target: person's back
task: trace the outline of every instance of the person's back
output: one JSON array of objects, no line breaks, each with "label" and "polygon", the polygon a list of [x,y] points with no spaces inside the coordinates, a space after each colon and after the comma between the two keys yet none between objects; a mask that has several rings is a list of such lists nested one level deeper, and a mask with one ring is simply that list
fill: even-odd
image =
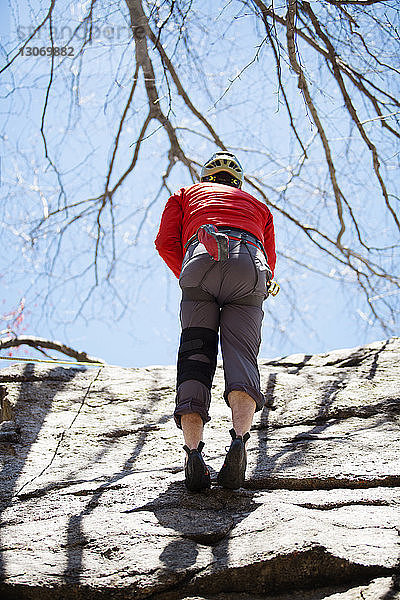
[{"label": "person's back", "polygon": [[261,392],[257,358],[261,340],[262,304],[268,293],[268,285],[272,276],[276,259],[272,216],[268,208],[248,193],[240,189],[243,181],[243,171],[237,158],[228,152],[216,153],[204,166],[201,175],[201,182],[181,189],[170,197],[165,207],[156,241],[156,247],[163,259],[179,279],[182,295],[180,318],[182,331],[178,356],[176,406],[174,414],[176,423],[183,431],[187,456],[185,471],[185,483],[189,490],[198,491],[211,486],[210,474],[201,455],[203,427],[210,419],[208,412],[211,399],[211,388],[216,366],[218,347],[218,332],[220,332],[225,381],[225,400],[232,410],[232,443],[217,479],[219,484],[230,489],[236,489],[244,483],[246,460],[245,444],[249,437],[249,431],[255,411],[263,408],[264,398]]},{"label": "person's back", "polygon": [[273,274],[276,261],[273,222],[271,213],[265,205],[243,190],[219,183],[202,181],[191,186],[182,188],[170,197],[165,208],[159,231],[155,242],[157,250],[178,278],[185,247],[201,226],[207,224],[230,227],[244,230],[254,235],[263,245],[267,253],[269,266]]}]

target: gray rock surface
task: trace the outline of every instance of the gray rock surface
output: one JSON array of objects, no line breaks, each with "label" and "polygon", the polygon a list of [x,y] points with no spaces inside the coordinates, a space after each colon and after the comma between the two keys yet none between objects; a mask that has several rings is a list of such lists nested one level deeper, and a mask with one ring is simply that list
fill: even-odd
[{"label": "gray rock surface", "polygon": [[[32,364],[15,365],[0,371],[0,453],[2,464],[0,483],[0,599],[68,599],[257,600],[268,597],[277,600],[392,600],[400,597],[400,429],[400,339],[394,338],[359,348],[312,356],[296,355],[259,363],[268,406],[256,416],[248,446],[249,463],[245,487],[233,493],[213,485],[210,491],[198,494],[188,493],[184,487],[182,438],[173,421],[175,367],[124,369],[105,367],[84,369]],[[205,432],[205,458],[215,480],[229,442],[230,414],[223,400],[223,373],[218,366],[213,390],[212,419]]]}]

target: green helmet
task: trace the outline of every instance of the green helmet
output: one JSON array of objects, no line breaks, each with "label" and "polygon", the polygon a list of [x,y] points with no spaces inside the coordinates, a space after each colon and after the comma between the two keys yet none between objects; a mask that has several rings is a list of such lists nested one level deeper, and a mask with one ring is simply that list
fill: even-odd
[{"label": "green helmet", "polygon": [[[212,157],[203,165],[201,172],[201,181],[220,181],[229,185],[240,188],[244,179],[244,172],[240,163],[234,154],[226,151],[220,151],[212,155]],[[223,173],[228,175],[224,177],[221,177]],[[217,174],[222,174],[219,178]]]}]

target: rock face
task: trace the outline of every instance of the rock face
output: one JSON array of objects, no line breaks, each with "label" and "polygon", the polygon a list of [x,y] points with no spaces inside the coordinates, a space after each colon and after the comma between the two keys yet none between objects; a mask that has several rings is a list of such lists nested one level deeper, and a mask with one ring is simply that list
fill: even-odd
[{"label": "rock face", "polygon": [[[400,597],[400,510],[400,340],[396,338],[355,349],[311,356],[297,355],[259,363],[268,406],[256,416],[248,446],[248,466],[246,487],[232,493],[215,485],[203,494],[188,493],[184,485],[182,438],[173,421],[175,368],[122,369],[108,367],[83,369],[32,364],[16,365],[0,371],[1,424],[0,431],[1,477],[0,481],[1,511],[0,599],[81,599],[244,600],[267,598],[290,600],[392,600]],[[223,400],[223,372],[218,366],[213,391],[212,420],[205,430],[205,458],[215,481],[229,441],[230,413]]]}]

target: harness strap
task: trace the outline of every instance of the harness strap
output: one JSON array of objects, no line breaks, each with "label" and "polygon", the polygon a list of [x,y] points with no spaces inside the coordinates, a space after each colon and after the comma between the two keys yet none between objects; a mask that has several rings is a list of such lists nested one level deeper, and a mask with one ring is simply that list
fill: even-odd
[{"label": "harness strap", "polygon": [[[243,237],[236,237],[232,235],[229,235],[229,231],[234,230],[236,228],[219,227],[217,230],[227,234],[230,240],[238,241],[242,241],[260,249],[263,253],[266,259],[268,265],[268,258],[265,250],[263,245],[260,240],[259,240],[252,234],[243,230]],[[186,251],[190,244],[198,240],[197,236],[197,232],[185,243],[184,250]],[[254,242],[249,239],[249,236],[253,237],[255,241]]]},{"label": "harness strap", "polygon": [[244,237],[244,238],[228,235],[228,237],[230,240],[239,241],[243,241],[261,250],[265,253],[262,243],[258,241],[257,243],[255,242],[250,241],[248,238]]},{"label": "harness strap", "polygon": [[185,252],[189,246],[192,242],[197,241],[197,232],[190,238],[189,238],[184,247]]},{"label": "harness strap", "polygon": [[[243,237],[238,237],[231,235],[227,234],[230,240],[238,241],[242,241],[246,244],[249,244],[257,248],[262,251],[266,259],[268,265],[268,257],[266,253],[265,249],[261,241],[251,234],[245,231],[243,231]],[[253,241],[248,237],[250,236],[256,241]],[[221,228],[221,231],[223,231],[223,228]]]}]

